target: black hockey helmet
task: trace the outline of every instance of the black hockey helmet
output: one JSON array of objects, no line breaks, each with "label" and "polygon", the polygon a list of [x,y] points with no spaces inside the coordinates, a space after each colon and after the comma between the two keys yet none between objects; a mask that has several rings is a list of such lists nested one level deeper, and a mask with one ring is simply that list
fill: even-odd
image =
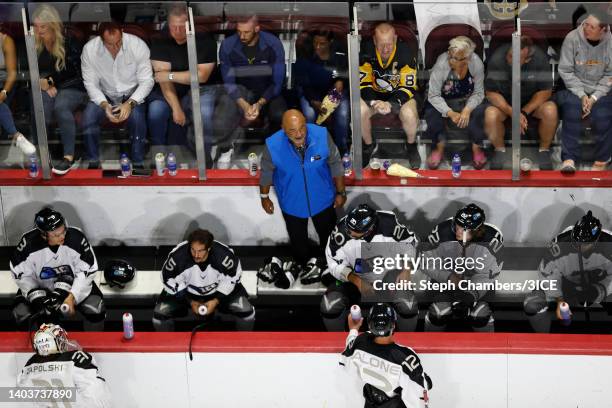
[{"label": "black hockey helmet", "polygon": [[104,275],[106,283],[111,287],[117,286],[122,289],[130,282],[134,279],[136,270],[130,263],[124,260],[117,259],[111,260],[106,263],[104,269]]},{"label": "black hockey helmet", "polygon": [[65,220],[61,213],[50,208],[46,207],[39,211],[35,216],[35,225],[41,232],[45,233],[50,232],[65,224]]},{"label": "black hockey helmet", "polygon": [[459,226],[466,230],[476,230],[484,224],[485,220],[485,214],[483,210],[474,203],[470,203],[470,204],[464,207],[457,212],[453,220],[453,228],[458,225]]},{"label": "black hockey helmet", "polygon": [[350,211],[345,220],[346,228],[350,231],[360,234],[366,234],[373,230],[378,220],[377,212],[366,204],[360,204],[359,206]]},{"label": "black hockey helmet", "polygon": [[572,231],[571,235],[574,242],[583,243],[589,243],[596,242],[599,238],[601,234],[602,230],[602,225],[600,221],[592,215],[592,211],[589,210],[575,225]]},{"label": "black hockey helmet", "polygon": [[390,336],[395,328],[396,316],[395,310],[389,305],[385,303],[377,303],[371,308],[368,319],[368,327],[371,333],[378,337],[383,337]]}]

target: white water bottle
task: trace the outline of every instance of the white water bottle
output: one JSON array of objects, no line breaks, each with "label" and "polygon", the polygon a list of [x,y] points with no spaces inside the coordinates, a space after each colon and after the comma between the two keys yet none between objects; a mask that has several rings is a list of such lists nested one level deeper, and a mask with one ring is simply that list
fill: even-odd
[{"label": "white water bottle", "polygon": [[60,306],[60,313],[61,311],[62,315],[67,316],[70,310],[70,308],[68,304],[64,303]]},{"label": "white water bottle", "polygon": [[361,310],[359,306],[357,305],[352,305],[350,311],[352,320],[355,322],[359,322],[362,318]]},{"label": "white water bottle", "polygon": [[123,153],[122,153],[120,157],[120,162],[121,172],[123,177],[129,177],[131,174],[131,164],[127,154]]},{"label": "white water bottle", "polygon": [[571,312],[569,306],[566,302],[562,302],[560,306],[561,323],[565,326],[569,325],[571,322]]},{"label": "white water bottle", "polygon": [[200,305],[198,308],[198,314],[201,316],[203,316],[207,315],[208,311],[207,307],[204,305]]},{"label": "white water bottle", "polygon": [[131,314],[127,312],[123,314],[123,337],[128,340],[132,339],[134,337],[134,333],[133,318]]},{"label": "white water bottle", "polygon": [[167,156],[167,164],[168,172],[170,176],[176,176],[177,174],[177,164],[176,157],[174,153],[170,152]]}]

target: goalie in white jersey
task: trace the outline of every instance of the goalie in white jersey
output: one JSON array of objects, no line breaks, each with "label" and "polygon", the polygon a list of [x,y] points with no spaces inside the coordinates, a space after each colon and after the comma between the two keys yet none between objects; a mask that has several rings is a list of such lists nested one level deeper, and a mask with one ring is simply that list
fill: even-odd
[{"label": "goalie in white jersey", "polygon": [[45,321],[56,320],[61,316],[60,307],[65,304],[68,309],[65,313],[70,316],[75,314],[75,310],[79,310],[85,319],[84,328],[89,331],[103,331],[106,311],[102,293],[94,281],[98,266],[94,252],[86,237],[80,229],[68,226],[62,214],[50,208],[44,208],[35,215],[36,228],[24,234],[10,259],[10,268],[14,279],[19,289],[15,301],[13,313],[18,325],[24,327],[33,315],[40,315]]},{"label": "goalie in white jersey", "polygon": [[396,316],[394,309],[389,304],[377,303],[371,308],[368,320],[369,331],[361,334],[357,333],[363,321],[355,322],[349,315],[348,320],[350,331],[346,341],[346,348],[342,354],[344,358],[340,364],[352,375],[356,375],[363,384],[364,408],[418,408],[427,407],[429,399],[428,392],[432,387],[432,382],[429,376],[425,373],[418,356],[412,349],[395,343],[393,337],[393,332],[395,328]]},{"label": "goalie in white jersey", "polygon": [[45,407],[68,406],[75,408],[112,408],[110,393],[105,379],[101,377],[92,355],[82,350],[76,341],[68,339],[67,334],[64,329],[57,325],[51,324],[43,324],[35,334],[32,343],[33,347],[36,352],[27,362],[19,374],[17,380],[17,387],[57,388],[68,396],[69,388],[75,388],[76,398],[72,397],[71,402],[38,402],[28,405],[34,407]]}]

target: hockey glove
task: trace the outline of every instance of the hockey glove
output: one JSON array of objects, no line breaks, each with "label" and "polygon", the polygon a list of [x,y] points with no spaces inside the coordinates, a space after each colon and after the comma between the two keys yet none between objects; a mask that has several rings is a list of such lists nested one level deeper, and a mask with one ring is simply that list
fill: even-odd
[{"label": "hockey glove", "polygon": [[306,285],[312,284],[321,281],[321,268],[317,264],[317,259],[313,257],[308,262],[305,269],[301,275],[300,280],[301,284]]},{"label": "hockey glove", "polygon": [[258,278],[267,283],[271,283],[275,282],[283,271],[282,262],[279,258],[275,257],[266,258],[264,267],[260,268],[257,274]]},{"label": "hockey glove", "polygon": [[287,289],[291,287],[294,283],[301,271],[301,267],[296,263],[292,261],[288,261],[283,264],[283,271],[278,275],[278,279],[274,283],[276,287],[283,289]]},{"label": "hockey glove", "polygon": [[36,288],[38,289],[33,289],[28,292],[26,298],[32,309],[34,313],[41,311],[45,306],[45,302],[47,298],[47,290],[40,288]]}]

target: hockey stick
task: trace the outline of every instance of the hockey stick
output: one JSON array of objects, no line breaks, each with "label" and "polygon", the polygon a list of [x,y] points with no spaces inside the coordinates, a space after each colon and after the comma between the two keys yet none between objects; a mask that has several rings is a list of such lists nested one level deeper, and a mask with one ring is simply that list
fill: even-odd
[{"label": "hockey stick", "polygon": [[209,323],[209,322],[210,321],[206,320],[205,321],[197,325],[192,329],[190,337],[189,348],[189,357],[190,361],[193,361],[192,347],[192,343],[196,333],[199,330]]},{"label": "hockey stick", "polygon": [[[578,254],[580,274],[580,278],[583,292],[584,290],[585,292],[591,283],[589,278],[588,280],[584,270],[583,259],[583,251],[582,246],[579,242],[578,247]],[[590,314],[589,305],[587,305],[587,300],[585,299],[584,307],[585,315],[585,320],[587,324],[590,322]]]}]

